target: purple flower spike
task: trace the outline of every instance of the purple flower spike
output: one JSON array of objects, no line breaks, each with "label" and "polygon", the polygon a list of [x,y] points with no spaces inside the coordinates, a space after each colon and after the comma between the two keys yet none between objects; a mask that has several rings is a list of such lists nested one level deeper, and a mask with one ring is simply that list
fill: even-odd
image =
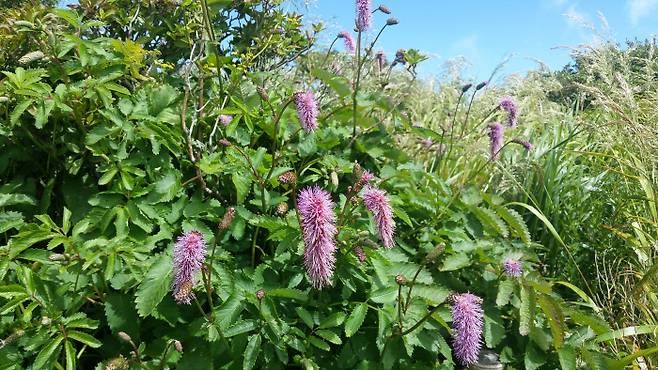
[{"label": "purple flower spike", "polygon": [[174,247],[173,264],[174,275],[173,290],[173,296],[177,303],[182,304],[190,304],[194,296],[193,289],[196,282],[196,274],[201,268],[205,259],[206,253],[206,244],[201,233],[197,231],[190,231],[180,236],[177,240]]},{"label": "purple flower spike", "polygon": [[355,51],[355,46],[354,41],[351,34],[347,31],[343,31],[338,34],[338,38],[342,38],[343,39],[346,50],[352,55]]},{"label": "purple flower spike", "polygon": [[393,214],[386,191],[369,186],[367,186],[364,191],[363,196],[364,203],[367,209],[373,213],[373,219],[377,227],[379,236],[383,244],[387,248],[392,248],[394,245],[394,239],[395,223],[393,219]]},{"label": "purple flower spike", "polygon": [[489,125],[490,133],[489,132],[490,140],[490,153],[492,161],[496,161],[499,157],[499,153],[503,146],[503,135],[504,127],[498,121]]},{"label": "purple flower spike", "polygon": [[522,274],[522,269],[521,262],[517,260],[509,258],[507,258],[503,263],[503,268],[506,274],[511,277],[517,278],[521,276]]},{"label": "purple flower spike", "polygon": [[371,18],[372,8],[370,0],[356,0],[356,11],[357,15],[356,22],[356,26],[359,31],[365,31],[370,28],[371,22]]},{"label": "purple flower spike", "polygon": [[518,113],[518,107],[514,99],[510,96],[506,96],[501,99],[499,103],[500,108],[508,113],[508,118],[507,123],[509,127],[516,127],[517,123]]},{"label": "purple flower spike", "polygon": [[453,349],[455,356],[463,366],[468,366],[478,361],[479,354],[482,344],[481,340],[483,325],[483,311],[481,307],[482,299],[470,293],[465,293],[453,296],[452,314],[453,318],[452,326],[453,330]]},{"label": "purple flower spike", "polygon": [[304,263],[309,276],[314,287],[320,289],[329,284],[332,276],[335,262],[335,252],[336,248],[334,240],[337,230],[335,223],[334,205],[329,193],[317,186],[313,186],[300,190],[297,206],[302,219],[301,226],[305,248],[304,255]]},{"label": "purple flower spike", "polygon": [[309,133],[315,130],[318,126],[317,120],[318,112],[317,104],[313,92],[309,90],[305,92],[297,92],[294,96],[295,103],[297,108],[298,117],[301,124],[306,133]]},{"label": "purple flower spike", "polygon": [[515,138],[511,141],[517,144],[522,145],[526,150],[527,151],[531,151],[533,148],[533,144],[526,140],[524,140],[519,138]]}]

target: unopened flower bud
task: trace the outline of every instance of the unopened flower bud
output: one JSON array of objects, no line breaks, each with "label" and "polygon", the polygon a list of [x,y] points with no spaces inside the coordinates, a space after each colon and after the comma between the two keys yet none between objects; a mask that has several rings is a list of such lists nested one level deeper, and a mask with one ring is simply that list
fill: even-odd
[{"label": "unopened flower bud", "polygon": [[483,88],[488,84],[486,83],[488,82],[484,81],[480,83],[476,86],[476,90],[479,90]]},{"label": "unopened flower bud", "polygon": [[276,210],[277,214],[281,215],[282,216],[286,214],[287,213],[289,208],[287,203],[286,202],[282,202],[277,205]]},{"label": "unopened flower bud", "polygon": [[378,10],[386,14],[391,14],[391,10],[385,5],[381,4],[380,6],[379,4]]},{"label": "unopened flower bud", "polygon": [[183,348],[182,343],[178,340],[174,340],[174,342],[173,342],[175,350],[180,353],[183,353]]},{"label": "unopened flower bud", "polygon": [[132,341],[131,337],[125,332],[123,331],[121,331],[117,333],[118,337],[122,340],[126,342],[131,343]]},{"label": "unopened flower bud", "polygon": [[386,25],[390,26],[399,24],[399,23],[398,19],[394,18],[388,18],[386,22]]},{"label": "unopened flower bud", "polygon": [[266,296],[266,292],[262,289],[259,289],[255,294],[257,299],[261,300]]},{"label": "unopened flower bud", "polygon": [[292,184],[296,182],[296,176],[294,172],[290,171],[287,172],[279,176],[279,182],[286,184]]},{"label": "unopened flower bud", "polygon": [[44,315],[41,319],[41,325],[45,326],[50,325],[50,324],[52,321],[49,317],[45,316]]},{"label": "unopened flower bud", "polygon": [[461,91],[462,89],[462,93],[465,93],[466,92],[471,88],[473,84],[472,83],[468,83],[464,85],[463,84]]},{"label": "unopened flower bud", "polygon": [[9,100],[9,98],[4,96],[0,96],[0,103],[8,102]]},{"label": "unopened flower bud", "polygon": [[48,256],[48,260],[53,262],[58,261],[64,261],[67,259],[66,255],[57,253],[55,253]]},{"label": "unopened flower bud", "polygon": [[339,181],[337,173],[334,171],[332,171],[330,175],[331,181],[333,186],[336,187],[339,185]]},{"label": "unopened flower bud", "polygon": [[396,283],[399,285],[406,285],[407,281],[406,277],[404,275],[400,274],[398,274],[395,278]]},{"label": "unopened flower bud", "polygon": [[219,142],[222,145],[227,147],[232,145],[231,142],[226,139],[222,138],[224,139],[220,139]]},{"label": "unopened flower bud", "polygon": [[232,222],[234,218],[236,211],[234,207],[229,207],[231,208],[228,208],[221,221],[219,225],[219,230],[222,231],[228,229]]},{"label": "unopened flower bud", "polygon": [[430,262],[434,261],[443,251],[445,249],[445,245],[444,243],[440,243],[431,251],[430,251],[426,257],[426,260]]}]

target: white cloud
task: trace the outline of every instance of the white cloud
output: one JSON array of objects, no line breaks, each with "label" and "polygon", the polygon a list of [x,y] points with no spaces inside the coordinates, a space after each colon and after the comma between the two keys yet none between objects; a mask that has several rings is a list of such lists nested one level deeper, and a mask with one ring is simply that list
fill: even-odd
[{"label": "white cloud", "polygon": [[658,4],[658,0],[627,0],[628,12],[630,20],[633,25],[637,25],[640,19],[645,16],[654,10]]}]

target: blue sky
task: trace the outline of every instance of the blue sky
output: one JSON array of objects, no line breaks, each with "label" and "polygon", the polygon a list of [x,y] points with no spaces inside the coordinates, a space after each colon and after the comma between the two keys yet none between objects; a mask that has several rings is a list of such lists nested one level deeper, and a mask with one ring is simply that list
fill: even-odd
[{"label": "blue sky", "polygon": [[[494,1],[382,0],[399,20],[400,24],[386,30],[380,39],[379,47],[385,50],[390,59],[398,48],[416,48],[432,57],[421,67],[421,73],[440,75],[446,62],[455,58],[462,57],[466,59],[467,65],[462,74],[464,78],[485,79],[500,62],[511,56],[501,72],[501,76],[524,72],[537,67],[537,59],[554,69],[560,69],[569,62],[569,47],[600,42],[604,40],[622,41],[628,39],[650,37],[658,31],[658,0],[502,0]],[[292,10],[302,11],[309,22],[322,20],[328,28],[319,42],[329,44],[337,31],[354,29],[354,0],[290,0],[286,5]],[[388,16],[376,12],[375,21],[377,31]],[[381,3],[373,0],[373,8]]]}]

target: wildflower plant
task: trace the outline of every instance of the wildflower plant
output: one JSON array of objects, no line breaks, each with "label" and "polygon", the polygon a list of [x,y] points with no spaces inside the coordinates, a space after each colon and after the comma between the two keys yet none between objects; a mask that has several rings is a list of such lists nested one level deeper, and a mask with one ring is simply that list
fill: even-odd
[{"label": "wildflower plant", "polygon": [[[375,51],[380,37],[398,24],[394,9],[356,0],[354,53],[326,50],[315,44],[321,25],[305,29],[300,15],[285,12],[278,2],[128,2],[81,2],[70,9],[54,9],[31,2],[1,18],[8,25],[0,36],[2,75],[0,98],[0,180],[0,368],[140,368],[144,369],[285,368],[448,368],[473,363],[477,352],[485,347],[504,354],[506,363],[519,369],[527,362],[553,368],[611,354],[600,346],[609,331],[597,316],[600,310],[582,289],[541,277],[526,221],[519,213],[527,204],[506,203],[476,179],[502,162],[487,163],[466,175],[449,174],[468,135],[477,152],[466,159],[487,155],[487,128],[503,112],[493,98],[492,113],[469,114],[476,94],[490,93],[491,87],[455,85],[456,112],[437,130],[428,123],[415,128],[407,94],[421,84],[414,69],[426,58],[413,48],[398,52],[390,65]],[[496,274],[505,255],[524,255],[524,273],[514,278]],[[503,134],[496,131],[497,156],[505,153]],[[407,150],[406,138],[422,155]],[[44,54],[24,57],[38,48]]]}]

